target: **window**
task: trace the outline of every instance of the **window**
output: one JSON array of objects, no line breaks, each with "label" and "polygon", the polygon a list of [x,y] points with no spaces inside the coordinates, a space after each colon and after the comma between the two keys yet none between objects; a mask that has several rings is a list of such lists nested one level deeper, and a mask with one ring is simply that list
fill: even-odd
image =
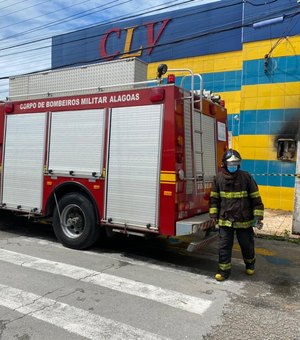
[{"label": "window", "polygon": [[296,152],[296,141],[292,139],[278,139],[277,142],[277,158],[278,160],[287,161],[293,161],[295,160]]}]

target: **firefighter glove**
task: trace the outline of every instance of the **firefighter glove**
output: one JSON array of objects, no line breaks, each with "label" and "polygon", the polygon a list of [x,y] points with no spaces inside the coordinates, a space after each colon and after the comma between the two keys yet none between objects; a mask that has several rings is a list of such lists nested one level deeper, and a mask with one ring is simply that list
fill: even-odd
[{"label": "firefighter glove", "polygon": [[262,220],[256,217],[254,219],[254,224],[253,226],[259,230],[261,230],[263,228],[263,224]]}]

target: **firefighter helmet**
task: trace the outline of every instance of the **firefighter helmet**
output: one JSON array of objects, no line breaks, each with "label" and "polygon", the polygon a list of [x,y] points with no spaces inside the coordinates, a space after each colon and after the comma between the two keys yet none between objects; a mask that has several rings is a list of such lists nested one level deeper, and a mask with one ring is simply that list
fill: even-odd
[{"label": "firefighter helmet", "polygon": [[228,149],[228,150],[224,152],[222,159],[222,165],[225,167],[230,165],[231,166],[240,166],[242,158],[241,159],[240,153],[233,149]]}]

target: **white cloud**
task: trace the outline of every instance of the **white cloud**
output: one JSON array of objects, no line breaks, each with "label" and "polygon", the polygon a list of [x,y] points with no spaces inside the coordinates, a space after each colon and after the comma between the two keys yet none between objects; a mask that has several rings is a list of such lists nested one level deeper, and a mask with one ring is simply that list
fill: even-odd
[{"label": "white cloud", "polygon": [[[46,0],[0,0],[0,78],[46,69],[51,67],[51,36],[61,34],[116,19],[117,21],[124,17],[148,11],[152,9],[177,5],[163,11],[178,9],[182,3],[184,7],[219,1],[221,0],[195,0],[188,2],[185,0],[154,0],[150,3],[145,1],[137,0],[112,0],[108,2],[104,0],[100,1],[84,0]],[[0,80],[0,99],[6,97],[8,93],[8,80]]]}]

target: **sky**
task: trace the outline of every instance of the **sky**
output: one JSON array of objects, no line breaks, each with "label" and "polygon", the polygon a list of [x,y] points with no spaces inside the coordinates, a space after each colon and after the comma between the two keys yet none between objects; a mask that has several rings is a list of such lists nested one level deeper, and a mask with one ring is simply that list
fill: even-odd
[{"label": "sky", "polygon": [[5,99],[8,95],[8,77],[16,75],[48,69],[51,67],[51,37],[85,28],[112,20],[117,20],[128,15],[135,15],[155,9],[162,11],[169,11],[182,7],[193,6],[222,0],[154,0],[150,1],[138,0],[63,0],[0,0],[0,100]]}]

